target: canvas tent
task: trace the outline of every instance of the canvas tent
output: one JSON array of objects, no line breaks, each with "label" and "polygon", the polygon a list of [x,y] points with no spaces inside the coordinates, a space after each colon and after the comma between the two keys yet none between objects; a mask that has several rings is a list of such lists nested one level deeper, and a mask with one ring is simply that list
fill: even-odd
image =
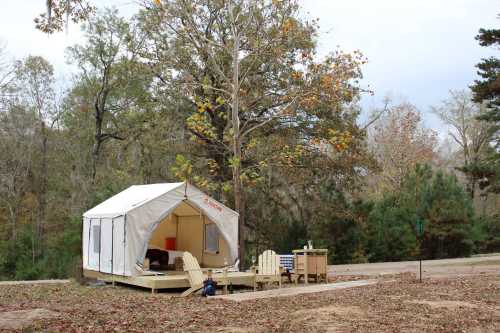
[{"label": "canvas tent", "polygon": [[234,263],[238,255],[238,214],[232,210],[208,196],[190,184],[183,182],[132,186],[112,197],[83,214],[83,269],[118,275],[129,276],[135,276],[142,273],[137,266],[142,266],[152,235],[165,218],[183,206],[188,206],[199,212],[199,215],[205,217],[216,225],[219,233],[226,245],[230,263]]}]

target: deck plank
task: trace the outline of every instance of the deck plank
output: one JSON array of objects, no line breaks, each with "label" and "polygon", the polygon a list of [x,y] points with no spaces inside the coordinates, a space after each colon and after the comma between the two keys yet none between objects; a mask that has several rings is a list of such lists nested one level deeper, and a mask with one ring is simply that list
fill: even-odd
[{"label": "deck plank", "polygon": [[[108,282],[115,282],[142,287],[152,289],[166,289],[189,288],[190,286],[189,280],[186,273],[182,274],[176,272],[173,274],[166,273],[165,275],[151,276],[142,276],[130,277],[113,275],[89,270],[85,270],[83,274],[87,277],[99,279]],[[228,272],[227,283],[234,285],[241,285],[251,287],[253,286],[254,274],[250,272]],[[211,276],[220,286],[224,286],[226,281],[222,273],[215,273]]]}]

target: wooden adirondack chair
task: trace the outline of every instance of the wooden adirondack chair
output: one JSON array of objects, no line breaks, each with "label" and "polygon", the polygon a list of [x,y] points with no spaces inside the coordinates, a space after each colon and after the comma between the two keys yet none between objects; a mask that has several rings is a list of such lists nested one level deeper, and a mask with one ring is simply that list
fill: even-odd
[{"label": "wooden adirondack chair", "polygon": [[281,289],[281,275],[280,260],[279,256],[274,251],[270,250],[265,250],[258,258],[258,266],[256,270],[255,281],[254,286],[254,290],[256,290],[258,284],[269,283],[273,283],[277,282]]},{"label": "wooden adirondack chair", "polygon": [[182,293],[181,296],[184,297],[189,295],[194,292],[203,288],[204,275],[196,258],[192,254],[188,252],[184,252],[183,257],[183,263],[184,271],[188,273],[189,282],[191,287]]}]

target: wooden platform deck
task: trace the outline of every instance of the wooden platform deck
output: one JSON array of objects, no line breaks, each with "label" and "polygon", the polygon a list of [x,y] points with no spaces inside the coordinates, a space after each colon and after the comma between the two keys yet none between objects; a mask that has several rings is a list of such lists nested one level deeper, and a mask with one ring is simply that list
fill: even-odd
[{"label": "wooden platform deck", "polygon": [[[148,276],[139,276],[131,277],[114,275],[88,270],[84,270],[84,276],[90,278],[94,278],[108,282],[126,284],[150,289],[153,293],[157,290],[162,289],[166,289],[189,288],[190,286],[187,274],[183,272],[170,271],[162,272],[166,275]],[[212,277],[217,282],[219,286],[223,286],[227,284],[246,286],[253,287],[255,275],[250,272],[228,272],[226,280],[222,273],[213,273]]]}]

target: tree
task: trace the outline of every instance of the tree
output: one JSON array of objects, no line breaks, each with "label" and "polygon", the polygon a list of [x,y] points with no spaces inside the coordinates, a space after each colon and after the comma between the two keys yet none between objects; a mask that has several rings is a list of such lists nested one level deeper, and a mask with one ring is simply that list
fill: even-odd
[{"label": "tree", "polygon": [[14,77],[15,71],[15,67],[12,60],[8,59],[8,54],[6,50],[6,46],[0,41],[0,111],[5,109],[8,104],[8,101],[11,96],[12,85],[12,81]]},{"label": "tree", "polygon": [[[417,216],[423,220],[424,226],[426,225],[423,240],[423,246],[424,256],[430,259],[458,257],[470,255],[473,249],[473,245],[471,231],[474,220],[474,212],[472,202],[454,175],[446,175],[441,171],[437,171],[430,179],[426,178],[425,174],[431,171],[423,169],[417,169],[414,175],[408,181],[408,186],[412,187],[415,186],[420,187],[419,192],[416,210]],[[409,196],[406,198],[407,202],[412,202],[411,191],[408,191]]]},{"label": "tree", "polygon": [[85,21],[95,12],[95,8],[89,1],[83,0],[46,0],[46,12],[41,14],[34,19],[35,27],[45,33],[50,34],[61,31],[68,24],[70,20],[74,23],[77,23]]},{"label": "tree", "polygon": [[389,102],[386,108],[387,110],[374,125],[371,131],[371,147],[379,166],[379,171],[371,181],[375,183],[374,189],[379,197],[381,193],[399,191],[406,176],[418,163],[431,163],[435,157],[435,151],[437,144],[437,136],[434,131],[423,127],[420,113],[415,106],[409,103],[402,103],[392,107]]},{"label": "tree", "polygon": [[[473,93],[473,98],[476,103],[481,103],[485,100],[490,110],[482,116],[482,119],[490,121],[497,125],[500,120],[500,88],[498,75],[500,71],[500,60],[496,57],[492,57],[485,59],[475,66],[478,68],[478,75],[483,79],[479,80],[475,80],[475,84],[471,86]],[[500,44],[500,29],[480,29],[476,39],[482,47],[498,47]]]},{"label": "tree", "polygon": [[370,262],[412,260],[418,253],[418,245],[414,230],[415,220],[413,214],[409,214],[408,207],[402,207],[395,196],[388,194],[383,198],[376,202],[367,219],[365,251]]},{"label": "tree", "polygon": [[459,168],[468,176],[467,189],[472,198],[474,199],[477,187],[480,180],[484,178],[485,174],[480,175],[479,169],[484,161],[490,148],[490,143],[496,130],[495,126],[487,122],[479,119],[489,111],[486,107],[486,103],[480,104],[474,103],[470,94],[466,91],[451,91],[449,99],[442,102],[441,106],[433,108],[433,112],[446,124],[451,126],[452,130],[449,134],[451,137],[460,148],[462,155],[462,161],[463,165]]},{"label": "tree", "polygon": [[441,171],[433,172],[429,165],[417,165],[405,177],[400,192],[396,194],[387,192],[382,200],[377,201],[367,219],[367,239],[366,252],[370,261],[402,260],[414,258],[419,252],[416,227],[417,221],[422,221],[424,228],[422,251],[425,258],[431,259],[466,256],[471,254],[473,250],[472,228],[474,219],[474,213],[471,199],[460,185],[454,175],[445,174]]},{"label": "tree", "polygon": [[4,111],[0,112],[0,155],[3,157],[0,160],[0,209],[3,213],[5,223],[3,223],[3,233],[8,235],[7,238],[15,242],[18,234],[18,225],[22,218],[22,212],[26,194],[30,189],[30,174],[32,174],[32,168],[37,141],[36,134],[36,124],[37,120],[35,114],[20,106],[13,104],[4,107]]},{"label": "tree", "polygon": [[52,65],[42,57],[33,56],[29,56],[23,61],[18,63],[16,67],[16,83],[19,99],[18,103],[36,114],[38,125],[39,140],[38,147],[41,155],[39,168],[40,168],[36,194],[37,192],[37,205],[35,237],[36,241],[34,257],[40,256],[43,249],[43,235],[47,202],[48,160],[48,152],[49,128],[53,127],[55,120],[55,95],[53,87],[54,85],[54,73]]},{"label": "tree", "polygon": [[[90,100],[94,113],[95,128],[94,137],[94,143],[92,149],[92,166],[91,179],[95,181],[100,153],[103,145],[110,140],[125,140],[126,134],[125,113],[137,107],[144,107],[147,103],[147,92],[149,80],[144,71],[140,71],[141,66],[136,60],[137,55],[134,51],[135,47],[130,26],[126,20],[118,16],[116,10],[107,10],[100,14],[90,18],[86,27],[86,43],[82,45],[77,45],[68,49],[70,60],[75,62],[80,70],[79,78],[86,84],[82,87]],[[137,106],[139,100],[143,105]]]},{"label": "tree", "polygon": [[[347,132],[342,123],[343,111],[342,106],[353,101],[360,91],[356,81],[361,77],[359,65],[365,61],[359,53],[347,54],[337,51],[321,62],[314,58],[316,24],[303,21],[299,16],[299,8],[296,1],[215,1],[200,0],[196,1],[162,1],[152,6],[147,2],[139,20],[150,41],[144,53],[153,71],[165,87],[179,93],[178,97],[187,102],[192,112],[186,119],[186,126],[192,135],[193,142],[213,167],[222,189],[232,189],[234,207],[240,214],[240,256],[244,258],[245,224],[245,204],[244,185],[257,179],[262,165],[269,156],[256,160],[252,150],[263,136],[275,134],[286,129],[302,133],[302,146],[317,151],[321,141],[335,137],[334,149],[342,150],[356,133]],[[282,147],[294,151],[295,147]],[[273,155],[280,148],[274,147]]]},{"label": "tree", "polygon": [[[476,80],[474,85],[470,86],[473,93],[473,98],[476,103],[486,103],[488,110],[479,116],[480,118],[490,123],[494,132],[492,138],[492,142],[494,146],[489,155],[482,163],[472,165],[472,169],[468,173],[475,174],[481,179],[485,179],[483,187],[488,187],[490,192],[500,193],[500,155],[499,151],[500,147],[500,86],[499,82],[500,60],[498,57],[492,57],[484,59],[477,66],[479,75],[482,79]],[[494,47],[498,48],[500,44],[500,29],[480,29],[476,39],[482,47]]]}]

